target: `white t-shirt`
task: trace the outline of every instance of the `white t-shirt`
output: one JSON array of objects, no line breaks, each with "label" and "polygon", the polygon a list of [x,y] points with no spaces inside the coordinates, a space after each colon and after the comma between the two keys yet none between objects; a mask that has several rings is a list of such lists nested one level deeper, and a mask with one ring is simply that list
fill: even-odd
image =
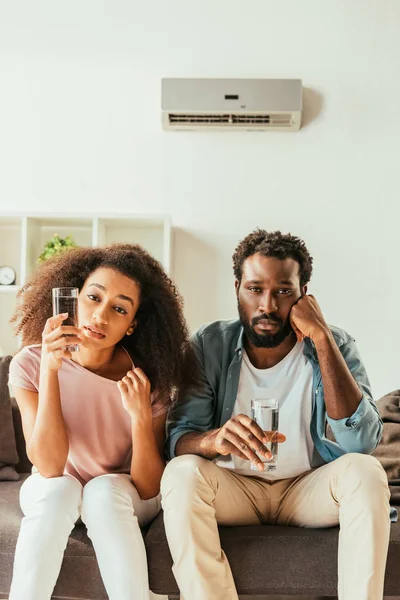
[{"label": "white t-shirt", "polygon": [[232,455],[224,457],[219,457],[214,461],[220,466],[232,469],[240,474],[261,477],[271,480],[275,480],[295,477],[311,469],[311,463],[314,447],[310,431],[310,427],[312,412],[312,384],[313,374],[312,367],[304,354],[304,342],[297,342],[287,356],[275,366],[267,369],[258,369],[252,365],[246,352],[244,350],[236,401],[232,416],[242,413],[251,416],[251,399],[258,397],[273,398],[279,401],[279,431],[286,436],[286,441],[278,445],[277,467],[275,471],[262,472],[250,469],[251,462]]}]

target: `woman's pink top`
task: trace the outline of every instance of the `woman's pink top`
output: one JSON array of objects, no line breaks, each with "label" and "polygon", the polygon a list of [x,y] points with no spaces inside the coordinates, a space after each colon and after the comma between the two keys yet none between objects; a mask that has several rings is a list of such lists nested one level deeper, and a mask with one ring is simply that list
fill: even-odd
[{"label": "woman's pink top", "polygon": [[[132,443],[131,420],[123,405],[116,382],[93,373],[71,360],[64,359],[58,374],[62,410],[69,440],[69,453],[64,472],[76,477],[83,485],[93,478],[107,473],[129,473],[132,454]],[[11,386],[39,392],[39,374],[41,355],[41,345],[26,347],[16,355],[10,363],[9,382]],[[152,394],[152,410],[153,418],[166,413],[168,409],[168,398],[163,400]]]}]

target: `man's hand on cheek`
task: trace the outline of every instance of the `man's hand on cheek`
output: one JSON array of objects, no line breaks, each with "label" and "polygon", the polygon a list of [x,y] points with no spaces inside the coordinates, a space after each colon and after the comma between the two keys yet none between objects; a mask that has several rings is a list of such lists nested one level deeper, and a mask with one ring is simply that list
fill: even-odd
[{"label": "man's hand on cheek", "polygon": [[290,322],[298,340],[301,341],[305,336],[316,342],[320,337],[325,336],[329,329],[324,318],[321,310],[314,296],[310,295],[302,295],[299,299],[292,307],[290,314]]}]

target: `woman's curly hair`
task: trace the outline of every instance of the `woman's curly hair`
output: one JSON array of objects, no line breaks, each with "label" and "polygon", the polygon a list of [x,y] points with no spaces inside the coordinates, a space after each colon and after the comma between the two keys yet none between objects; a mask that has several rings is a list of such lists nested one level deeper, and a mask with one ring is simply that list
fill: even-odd
[{"label": "woman's curly hair", "polygon": [[125,335],[120,343],[128,350],[135,364],[143,369],[150,381],[153,390],[157,390],[157,394],[174,396],[177,391],[181,394],[197,382],[198,362],[189,341],[189,335],[183,312],[183,300],[172,281],[165,272],[161,264],[139,245],[119,243],[104,247],[83,247],[69,250],[41,264],[18,293],[17,309],[11,320],[14,325],[16,335],[22,335],[22,347],[33,344],[40,344],[46,320],[52,316],[52,287],[76,287],[81,290],[88,276],[97,269],[103,267],[114,269],[136,281],[140,285],[141,301],[135,319],[137,323],[133,334],[129,336]]},{"label": "woman's curly hair", "polygon": [[279,231],[269,232],[258,228],[243,239],[236,248],[233,255],[233,268],[236,279],[240,282],[242,275],[242,267],[245,260],[250,256],[259,253],[267,257],[273,257],[283,260],[290,257],[299,263],[300,287],[307,285],[311,278],[313,258],[310,255],[303,240],[290,234],[283,234]]}]

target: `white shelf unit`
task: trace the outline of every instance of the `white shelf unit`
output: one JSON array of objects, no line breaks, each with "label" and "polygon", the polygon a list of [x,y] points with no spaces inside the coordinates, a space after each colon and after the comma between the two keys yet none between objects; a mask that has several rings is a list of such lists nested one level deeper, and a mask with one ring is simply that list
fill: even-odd
[{"label": "white shelf unit", "polygon": [[138,243],[163,264],[166,272],[170,273],[171,249],[171,223],[168,215],[107,214],[93,215],[83,214],[79,215],[38,213],[27,214],[7,213],[0,213],[0,265],[10,265],[17,272],[15,285],[5,286],[0,285],[0,354],[14,354],[18,348],[18,341],[13,335],[9,320],[14,312],[17,292],[37,267],[37,260],[47,242],[56,234],[65,237],[70,234],[78,246],[104,246],[115,242],[130,243]]}]

